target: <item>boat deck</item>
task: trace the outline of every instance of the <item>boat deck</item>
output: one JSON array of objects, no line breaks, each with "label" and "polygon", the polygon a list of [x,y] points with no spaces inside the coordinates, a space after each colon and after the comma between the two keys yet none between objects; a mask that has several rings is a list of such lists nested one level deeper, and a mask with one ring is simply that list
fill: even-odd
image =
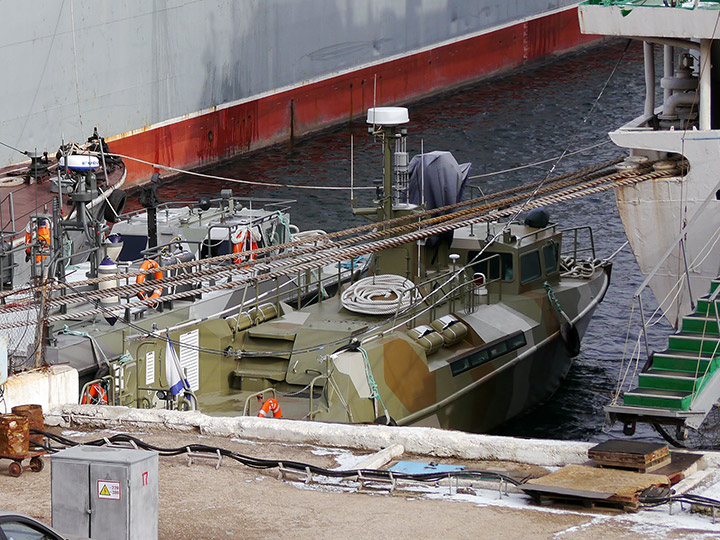
[{"label": "boat deck", "polygon": [[[57,176],[58,164],[54,158],[49,158],[49,163],[45,164],[47,171],[38,181],[30,175],[30,165],[22,166],[16,165],[0,169],[0,233],[4,241],[12,241],[24,236],[24,230],[31,216],[40,214],[51,215],[53,202],[58,197],[58,193],[51,190],[51,178]],[[118,186],[123,182],[125,175],[125,166],[118,166],[108,173],[108,178],[98,172],[98,185],[101,192],[107,191],[108,187]],[[73,209],[72,202],[68,196],[63,196],[62,213],[66,217]],[[100,201],[93,201],[94,205]]]}]

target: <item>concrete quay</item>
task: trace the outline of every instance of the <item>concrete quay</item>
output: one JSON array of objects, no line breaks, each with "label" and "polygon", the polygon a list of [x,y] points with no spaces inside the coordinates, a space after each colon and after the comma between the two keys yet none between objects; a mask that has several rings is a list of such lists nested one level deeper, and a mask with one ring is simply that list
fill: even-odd
[{"label": "concrete quay", "polygon": [[[273,538],[314,539],[379,537],[384,538],[597,539],[720,539],[720,523],[713,523],[712,518],[676,504],[626,513],[605,507],[588,508],[573,504],[535,505],[530,498],[514,489],[503,495],[494,484],[481,483],[456,486],[403,484],[391,493],[386,485],[361,488],[357,481],[316,478],[310,483],[291,475],[279,481],[277,469],[252,469],[225,457],[217,470],[215,459],[195,460],[189,467],[187,455],[160,458],[159,537],[168,539],[213,538]],[[197,443],[221,447],[254,457],[303,462],[334,469],[351,469],[384,448],[403,446],[402,460],[463,464],[468,468],[503,471],[515,477],[536,477],[569,464],[585,463],[590,443],[516,439],[423,428],[325,424],[276,419],[210,417],[197,413],[73,405],[65,405],[46,412],[46,429],[78,441],[96,440],[122,431],[159,447],[175,448]],[[50,523],[50,466],[39,473],[26,472],[18,478],[11,478],[0,460],[0,508],[24,512]],[[697,471],[674,487],[720,499],[720,455],[705,452]]]}]

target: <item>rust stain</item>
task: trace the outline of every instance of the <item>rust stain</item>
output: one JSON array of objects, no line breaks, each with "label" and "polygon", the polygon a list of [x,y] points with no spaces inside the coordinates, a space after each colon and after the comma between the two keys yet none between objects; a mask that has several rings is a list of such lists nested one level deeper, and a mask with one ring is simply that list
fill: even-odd
[{"label": "rust stain", "polygon": [[400,338],[384,344],[384,365],[385,381],[390,389],[408,411],[414,412],[436,403],[436,378],[434,373],[430,373],[424,361],[415,351],[410,344]]}]

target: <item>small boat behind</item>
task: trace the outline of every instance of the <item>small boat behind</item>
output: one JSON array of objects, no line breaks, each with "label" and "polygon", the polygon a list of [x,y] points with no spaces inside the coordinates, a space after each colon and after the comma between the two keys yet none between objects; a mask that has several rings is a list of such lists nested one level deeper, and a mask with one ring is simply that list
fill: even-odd
[{"label": "small boat behind", "polygon": [[89,255],[96,247],[96,239],[104,237],[109,223],[116,221],[124,209],[127,197],[123,187],[127,172],[122,160],[112,155],[106,141],[95,131],[84,145],[72,143],[61,145],[53,157],[47,153],[23,152],[31,160],[23,166],[6,167],[0,171],[0,292],[24,285],[30,281],[56,274],[59,268],[88,259]]}]

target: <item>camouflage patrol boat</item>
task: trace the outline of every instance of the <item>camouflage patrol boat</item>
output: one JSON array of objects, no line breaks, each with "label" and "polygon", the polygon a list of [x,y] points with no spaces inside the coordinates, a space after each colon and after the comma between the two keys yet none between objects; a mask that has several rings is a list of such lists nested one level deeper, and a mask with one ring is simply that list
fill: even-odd
[{"label": "camouflage patrol boat", "polygon": [[543,210],[532,210],[525,220],[498,221],[505,216],[518,216],[517,208],[490,213],[488,207],[461,200],[468,167],[440,152],[409,160],[405,147],[406,108],[374,108],[368,112],[368,120],[384,148],[384,182],[375,207],[353,209],[374,221],[368,226],[319,236],[290,253],[251,261],[238,270],[250,285],[300,275],[322,264],[351,268],[357,257],[372,255],[371,276],[342,283],[338,295],[320,295],[312,306],[290,302],[279,293],[249,300],[201,319],[175,307],[151,325],[125,327],[114,336],[123,356],[107,362],[108,375],[86,383],[82,400],[138,407],[197,409],[213,415],[258,415],[337,422],[375,422],[429,425],[472,431],[487,431],[545,401],[556,391],[570,368],[592,314],[608,289],[611,265],[596,258],[589,226],[562,231]]}]

